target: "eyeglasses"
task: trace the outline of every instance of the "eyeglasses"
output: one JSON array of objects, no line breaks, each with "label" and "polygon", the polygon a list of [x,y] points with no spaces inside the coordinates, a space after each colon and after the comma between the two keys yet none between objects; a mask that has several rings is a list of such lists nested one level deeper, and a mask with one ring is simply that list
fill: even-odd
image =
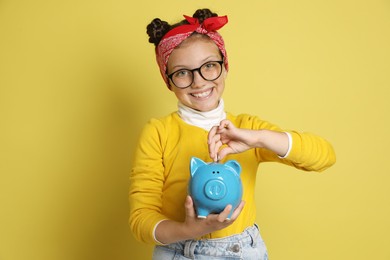
[{"label": "eyeglasses", "polygon": [[223,61],[210,61],[205,63],[201,66],[192,70],[188,69],[181,69],[174,72],[166,76],[173,82],[176,87],[183,89],[188,87],[192,85],[194,80],[194,72],[197,71],[202,78],[207,81],[212,81],[218,79],[222,73],[222,67]]}]

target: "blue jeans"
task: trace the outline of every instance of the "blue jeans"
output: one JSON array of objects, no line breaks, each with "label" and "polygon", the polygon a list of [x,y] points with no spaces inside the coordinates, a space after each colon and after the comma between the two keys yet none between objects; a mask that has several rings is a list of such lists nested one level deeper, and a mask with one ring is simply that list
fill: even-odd
[{"label": "blue jeans", "polygon": [[246,229],[241,234],[233,235],[228,237],[215,239],[193,240],[187,240],[163,246],[157,246],[154,248],[153,257],[154,260],[159,260],[178,259],[176,260],[193,259],[205,260],[212,259],[240,259],[267,260],[268,256],[266,247],[258,229],[257,224]]}]

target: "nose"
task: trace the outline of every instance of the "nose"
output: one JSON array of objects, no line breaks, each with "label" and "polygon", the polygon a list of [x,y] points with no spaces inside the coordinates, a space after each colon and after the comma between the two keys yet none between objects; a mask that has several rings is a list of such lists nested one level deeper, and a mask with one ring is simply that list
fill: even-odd
[{"label": "nose", "polygon": [[202,77],[199,70],[195,70],[194,72],[193,70],[193,82],[191,86],[191,88],[199,88],[203,86],[206,80]]}]

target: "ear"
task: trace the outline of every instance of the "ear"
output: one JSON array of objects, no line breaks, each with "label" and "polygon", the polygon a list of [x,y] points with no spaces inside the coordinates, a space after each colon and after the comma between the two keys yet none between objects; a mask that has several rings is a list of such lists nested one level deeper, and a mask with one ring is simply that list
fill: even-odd
[{"label": "ear", "polygon": [[231,160],[227,161],[224,165],[225,165],[231,168],[239,175],[240,175],[241,171],[241,167],[239,163],[235,160]]},{"label": "ear", "polygon": [[200,159],[195,157],[193,157],[191,158],[190,167],[190,172],[192,177],[196,171],[199,167],[208,164],[206,163]]},{"label": "ear", "polygon": [[223,73],[222,71],[223,75],[222,76],[224,80],[226,80],[228,73],[228,72],[223,64],[224,68],[223,66]]}]

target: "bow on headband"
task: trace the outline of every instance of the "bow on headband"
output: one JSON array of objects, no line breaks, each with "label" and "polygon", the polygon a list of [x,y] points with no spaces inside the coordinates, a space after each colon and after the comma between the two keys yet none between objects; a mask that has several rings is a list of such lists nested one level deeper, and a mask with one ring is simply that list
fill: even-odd
[{"label": "bow on headband", "polygon": [[166,74],[167,72],[167,63],[172,52],[177,46],[195,32],[209,36],[212,41],[217,45],[223,56],[226,70],[228,70],[228,61],[223,39],[221,35],[216,31],[223,27],[228,21],[227,16],[215,17],[211,17],[204,20],[203,23],[199,23],[198,19],[184,15],[185,19],[190,23],[188,24],[181,25],[174,28],[164,35],[162,39],[156,49],[156,57],[160,70],[160,72],[164,80],[168,87],[170,86],[169,81]]},{"label": "bow on headband", "polygon": [[198,19],[184,15],[184,17],[189,23],[190,24],[186,24],[176,27],[168,32],[163,38],[164,39],[175,35],[178,34],[190,32],[194,32],[195,31],[202,34],[206,34],[209,32],[216,31],[224,26],[228,21],[228,20],[227,16],[215,17],[211,17],[204,20],[202,24],[200,24]]}]

